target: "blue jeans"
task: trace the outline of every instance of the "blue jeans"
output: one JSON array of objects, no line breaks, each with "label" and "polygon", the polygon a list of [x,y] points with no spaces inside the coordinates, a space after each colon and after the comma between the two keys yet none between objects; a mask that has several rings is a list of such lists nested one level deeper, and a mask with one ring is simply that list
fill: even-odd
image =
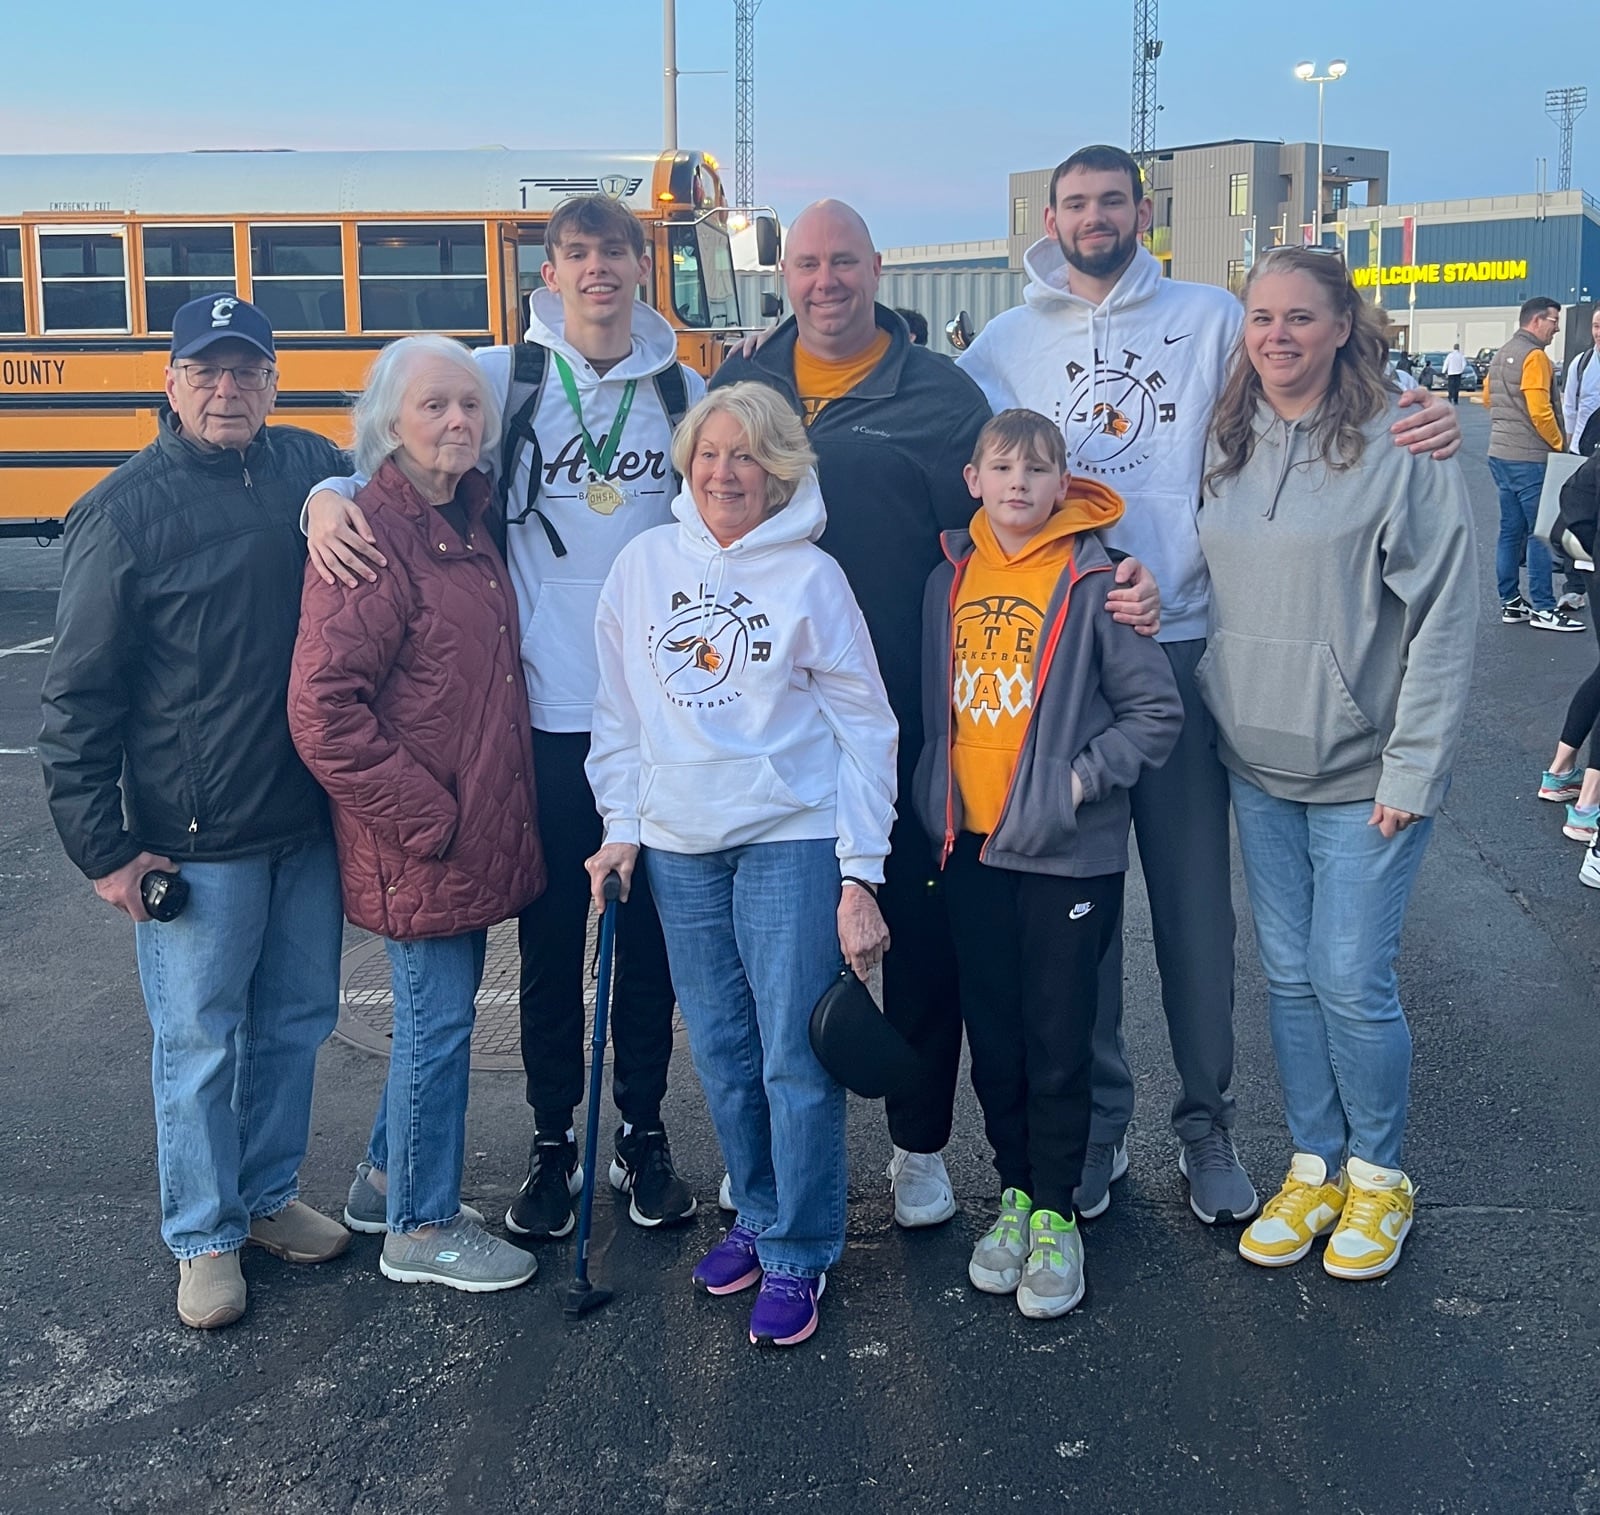
[{"label": "blue jeans", "polygon": [[394,1011],[389,1073],[378,1107],[368,1149],[368,1162],[387,1175],[387,1225],[392,1233],[448,1223],[459,1214],[470,1069],[470,1040],[475,1018],[475,999],[484,969],[487,931],[479,930],[452,937],[410,941],[384,940],[392,969]]},{"label": "blue jeans", "polygon": [[179,1260],[243,1247],[253,1218],[275,1214],[298,1196],[298,1169],[306,1150],[317,1050],[336,1024],[342,925],[340,884],[332,841],[321,841],[226,862],[186,862],[180,870],[191,891],[187,908],[175,921],[141,923],[135,929],[140,980],[153,1031],[152,1077],[156,1119],[163,1239]]},{"label": "blue jeans", "polygon": [[1502,604],[1519,593],[1519,572],[1526,552],[1528,599],[1536,610],[1552,610],[1556,606],[1552,585],[1552,564],[1549,549],[1543,541],[1533,536],[1546,470],[1544,462],[1510,461],[1489,457],[1490,472],[1499,490],[1500,526],[1496,551],[1497,590]]},{"label": "blue jeans", "polygon": [[1349,1154],[1385,1168],[1400,1168],[1413,1044],[1399,999],[1395,965],[1407,903],[1432,826],[1432,818],[1421,819],[1390,840],[1368,823],[1373,803],[1307,804],[1276,799],[1248,781],[1230,773],[1231,793],[1262,966],[1267,981],[1270,1027],[1294,1149],[1320,1157],[1334,1174]]},{"label": "blue jeans", "polygon": [[845,1090],[822,1069],[809,1045],[810,1012],[842,968],[836,921],[840,882],[833,840],[756,843],[699,856],[647,850],[644,856],[668,948],[672,978],[690,1038],[692,1055],[728,1167],[739,1222],[758,1233],[757,1254],[766,1272],[813,1277],[835,1264],[844,1249],[847,1192]]}]

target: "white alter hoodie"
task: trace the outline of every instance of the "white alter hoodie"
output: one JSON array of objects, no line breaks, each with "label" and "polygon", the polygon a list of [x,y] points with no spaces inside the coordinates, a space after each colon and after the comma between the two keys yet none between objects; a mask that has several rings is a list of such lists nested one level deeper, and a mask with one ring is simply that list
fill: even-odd
[{"label": "white alter hoodie", "polygon": [[1067,267],[1058,243],[1047,236],[1028,248],[1024,261],[1029,277],[1024,304],[992,319],[957,363],[977,382],[995,411],[1021,405],[1054,419],[1065,435],[1071,472],[1100,480],[1122,495],[1128,507],[1120,522],[1099,534],[1107,545],[1142,560],[1156,576],[1162,603],[1161,641],[1193,640],[1206,636],[1209,584],[1195,525],[1209,424],[1242,322],[1242,306],[1228,290],[1164,278],[1158,261],[1141,247],[1106,300],[1098,305],[1069,292]]},{"label": "white alter hoodie", "polygon": [[758,842],[835,838],[841,874],[881,882],[894,814],[898,731],[861,613],[840,565],[816,546],[827,519],[814,473],[809,473],[791,503],[724,549],[706,528],[686,487],[672,505],[676,523],[640,535],[620,552],[601,593],[595,635],[600,675],[587,770],[609,842],[632,843],[690,855]]}]

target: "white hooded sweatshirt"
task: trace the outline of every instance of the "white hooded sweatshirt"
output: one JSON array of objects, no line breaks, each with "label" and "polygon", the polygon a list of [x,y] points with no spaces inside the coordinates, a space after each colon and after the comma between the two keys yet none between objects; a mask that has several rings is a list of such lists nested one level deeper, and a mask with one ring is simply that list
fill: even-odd
[{"label": "white hooded sweatshirt", "polygon": [[1100,534],[1109,546],[1142,560],[1155,575],[1162,599],[1161,641],[1198,640],[1206,635],[1210,586],[1196,531],[1207,431],[1242,321],[1242,306],[1228,290],[1164,278],[1158,261],[1141,247],[1106,300],[1098,305],[1069,292],[1066,264],[1058,243],[1048,236],[1030,246],[1023,261],[1030,276],[1023,305],[993,318],[958,361],[997,411],[1022,405],[1054,419],[1065,435],[1071,472],[1100,480],[1122,495],[1128,507],[1120,522]]},{"label": "white hooded sweatshirt", "polygon": [[678,853],[701,854],[757,842],[835,838],[841,874],[881,882],[894,814],[898,730],[859,608],[840,566],[814,544],[827,520],[815,473],[809,473],[791,503],[724,549],[707,529],[686,487],[672,505],[677,524],[649,531],[622,549],[601,593],[595,633],[600,672],[587,770],[609,842],[640,844]]}]

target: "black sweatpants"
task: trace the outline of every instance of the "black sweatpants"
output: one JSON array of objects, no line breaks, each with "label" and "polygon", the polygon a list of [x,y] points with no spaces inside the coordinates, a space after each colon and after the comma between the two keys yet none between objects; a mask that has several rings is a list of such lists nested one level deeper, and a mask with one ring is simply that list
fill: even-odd
[{"label": "black sweatpants", "polygon": [[[878,904],[890,933],[890,948],[883,958],[885,1017],[921,1055],[928,1074],[913,1093],[886,1098],[886,1115],[891,1141],[910,1152],[940,1152],[951,1138],[955,1089],[959,1071],[962,1025],[957,969],[944,890],[925,831],[912,816],[903,815],[895,822]],[[909,778],[902,774],[900,794],[910,794]]]},{"label": "black sweatpants", "polygon": [[[1588,742],[1586,766],[1590,768],[1600,767],[1600,663],[1578,687],[1569,704],[1560,735],[1561,744],[1579,748]],[[1598,574],[1588,574],[1575,570],[1567,576],[1578,579],[1580,591],[1588,594],[1591,621],[1596,637],[1600,640],[1600,598],[1596,594]]]},{"label": "black sweatpants", "polygon": [[[519,916],[521,1047],[528,1100],[541,1126],[566,1125],[585,1092],[584,994],[590,882],[583,864],[601,845],[602,826],[584,768],[590,734],[535,731],[532,735],[540,829],[548,880],[546,892]],[[672,1015],[675,1002],[664,940],[643,866],[634,870],[629,899],[619,908],[614,989],[610,1007],[614,1100],[625,1121],[637,1126],[658,1125],[673,1044]]]},{"label": "black sweatpants", "polygon": [[1036,1206],[1071,1216],[1073,1192],[1081,1180],[1091,1114],[1091,1070],[1101,962],[1119,930],[1124,874],[1077,878],[1019,872],[987,865],[978,859],[984,837],[962,833],[946,868],[948,904],[959,968],[962,1012],[971,1056],[972,1077],[1002,1187],[1025,1190]]}]

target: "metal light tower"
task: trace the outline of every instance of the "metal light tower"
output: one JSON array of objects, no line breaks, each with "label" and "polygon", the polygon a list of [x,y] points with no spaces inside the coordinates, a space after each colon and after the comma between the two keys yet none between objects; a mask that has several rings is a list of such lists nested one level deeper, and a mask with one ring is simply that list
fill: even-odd
[{"label": "metal light tower", "polygon": [[1325,75],[1317,75],[1315,62],[1303,61],[1294,70],[1295,76],[1305,82],[1316,83],[1318,92],[1318,126],[1314,221],[1315,227],[1315,245],[1321,245],[1323,220],[1324,138],[1324,87],[1327,82],[1333,82],[1344,76],[1349,65],[1342,59],[1333,59]]},{"label": "metal light tower", "polygon": [[754,138],[755,134],[755,17],[763,0],[735,0],[736,40],[736,113],[735,202],[739,207],[751,207],[755,202]]},{"label": "metal light tower", "polygon": [[1158,0],[1134,0],[1134,63],[1130,152],[1144,170],[1154,149],[1157,110],[1157,61],[1163,46],[1157,36],[1158,16]]},{"label": "metal light tower", "polygon": [[1547,91],[1545,97],[1545,111],[1547,116],[1558,125],[1560,136],[1557,183],[1557,190],[1571,189],[1571,167],[1574,120],[1583,113],[1587,103],[1587,89],[1581,85]]}]

